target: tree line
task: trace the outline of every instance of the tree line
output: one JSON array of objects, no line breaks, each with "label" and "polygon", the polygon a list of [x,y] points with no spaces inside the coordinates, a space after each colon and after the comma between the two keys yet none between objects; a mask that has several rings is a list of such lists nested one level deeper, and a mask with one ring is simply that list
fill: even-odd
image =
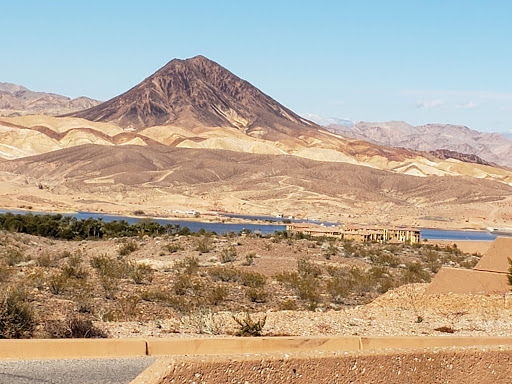
[{"label": "tree line", "polygon": [[178,224],[170,224],[162,225],[154,221],[142,221],[137,223],[131,224],[124,220],[106,222],[99,218],[78,219],[75,217],[59,214],[51,215],[35,215],[30,213],[22,214],[5,213],[0,215],[0,229],[44,237],[69,240],[100,239],[118,237],[145,236],[157,236],[165,234],[173,234],[188,235],[192,233],[188,227],[182,227]]}]

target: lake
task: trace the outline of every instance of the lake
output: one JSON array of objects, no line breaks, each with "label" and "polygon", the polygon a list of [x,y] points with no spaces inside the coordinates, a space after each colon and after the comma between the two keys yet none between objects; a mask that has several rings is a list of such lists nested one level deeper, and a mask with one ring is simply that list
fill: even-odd
[{"label": "lake", "polygon": [[[102,219],[106,222],[110,222],[116,220],[124,220],[129,223],[132,224],[145,220],[155,221],[163,225],[168,224],[179,225],[182,227],[188,227],[191,231],[196,232],[202,229],[220,234],[232,232],[237,233],[245,229],[253,231],[259,231],[264,234],[272,233],[275,231],[282,231],[286,229],[286,225],[260,223],[262,224],[216,223],[182,220],[171,220],[165,219],[108,215],[101,213],[83,212],[79,212],[75,214],[62,214],[65,216],[73,216],[80,220],[89,218]],[[496,235],[486,231],[460,230],[445,230],[422,228],[420,229],[422,239],[437,240],[463,240],[486,241],[491,241],[495,239]],[[245,219],[253,219],[272,221],[278,222],[283,219],[267,216],[254,216],[227,214],[220,215],[221,216]],[[0,210],[0,213],[27,214],[27,213],[38,214],[50,214],[46,212],[34,212],[10,210]],[[324,223],[327,225],[332,225],[336,223]],[[292,220],[296,222],[299,220]]]}]

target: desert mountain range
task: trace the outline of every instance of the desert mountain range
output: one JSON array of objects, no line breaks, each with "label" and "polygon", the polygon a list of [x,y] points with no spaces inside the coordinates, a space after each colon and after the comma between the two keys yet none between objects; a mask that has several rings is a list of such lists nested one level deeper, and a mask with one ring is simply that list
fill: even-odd
[{"label": "desert mountain range", "polygon": [[[0,156],[8,161],[0,162],[0,184],[17,192],[19,202],[45,203],[60,198],[59,209],[76,209],[78,200],[91,202],[89,209],[107,209],[100,202],[112,207],[127,203],[129,194],[134,195],[133,204],[163,204],[166,195],[174,198],[166,204],[194,204],[201,209],[243,211],[254,213],[267,213],[275,209],[274,204],[304,213],[352,209],[362,211],[370,206],[376,212],[395,208],[394,217],[400,214],[415,217],[442,211],[440,205],[465,204],[483,220],[489,213],[489,206],[482,210],[475,205],[499,202],[512,194],[512,172],[474,156],[458,155],[454,151],[428,152],[377,144],[336,134],[296,114],[218,64],[202,56],[184,60],[173,60],[130,90],[110,100],[87,109],[57,117],[40,114],[0,118]],[[30,192],[35,185],[48,187],[43,191]],[[47,196],[42,199],[31,197],[34,193]],[[75,201],[62,202],[72,195]]]},{"label": "desert mountain range", "polygon": [[490,163],[512,168],[512,140],[504,135],[497,133],[486,133],[473,130],[465,126],[445,124],[430,124],[419,126],[414,126],[402,121],[391,121],[378,123],[360,122],[351,126],[340,124],[330,124],[326,128],[331,131],[351,138],[363,140],[382,145],[406,148],[421,151],[449,150],[455,153],[451,154],[457,159],[457,153],[476,156]]},{"label": "desert mountain range", "polygon": [[78,111],[92,107],[101,103],[99,101],[85,97],[79,97],[74,99],[53,93],[37,92],[32,91],[20,85],[0,82],[0,116],[15,116],[31,114],[35,114],[56,115]]}]

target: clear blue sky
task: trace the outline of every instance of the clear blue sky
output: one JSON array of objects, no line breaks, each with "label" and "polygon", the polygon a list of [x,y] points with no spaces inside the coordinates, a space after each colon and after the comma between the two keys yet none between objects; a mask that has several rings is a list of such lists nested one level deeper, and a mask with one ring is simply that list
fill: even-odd
[{"label": "clear blue sky", "polygon": [[73,97],[81,95],[106,100],[130,88],[174,58],[186,58],[201,54],[219,63],[298,113],[370,121],[403,120],[417,125],[430,122],[462,124],[481,131],[512,131],[512,0],[437,0],[265,1],[113,1],[51,1],[0,0],[2,40],[0,62],[0,81],[22,84],[30,89],[58,93]]}]

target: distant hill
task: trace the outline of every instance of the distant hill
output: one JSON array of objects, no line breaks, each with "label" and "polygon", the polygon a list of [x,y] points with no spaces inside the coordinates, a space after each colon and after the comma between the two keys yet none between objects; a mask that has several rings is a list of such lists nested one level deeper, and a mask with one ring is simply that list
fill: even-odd
[{"label": "distant hill", "polygon": [[512,168],[512,139],[498,133],[486,133],[473,130],[465,126],[444,124],[430,124],[419,126],[414,126],[402,121],[391,121],[389,122],[360,122],[351,127],[344,125],[330,125],[325,128],[331,131],[340,134],[346,137],[369,141],[373,143],[422,151],[448,150],[461,154],[474,155],[488,162]]},{"label": "distant hill", "polygon": [[73,112],[89,108],[99,104],[99,101],[85,97],[79,97],[74,99],[53,93],[37,92],[32,91],[18,84],[0,82],[0,116],[17,116],[31,114],[37,114],[56,115]]}]

